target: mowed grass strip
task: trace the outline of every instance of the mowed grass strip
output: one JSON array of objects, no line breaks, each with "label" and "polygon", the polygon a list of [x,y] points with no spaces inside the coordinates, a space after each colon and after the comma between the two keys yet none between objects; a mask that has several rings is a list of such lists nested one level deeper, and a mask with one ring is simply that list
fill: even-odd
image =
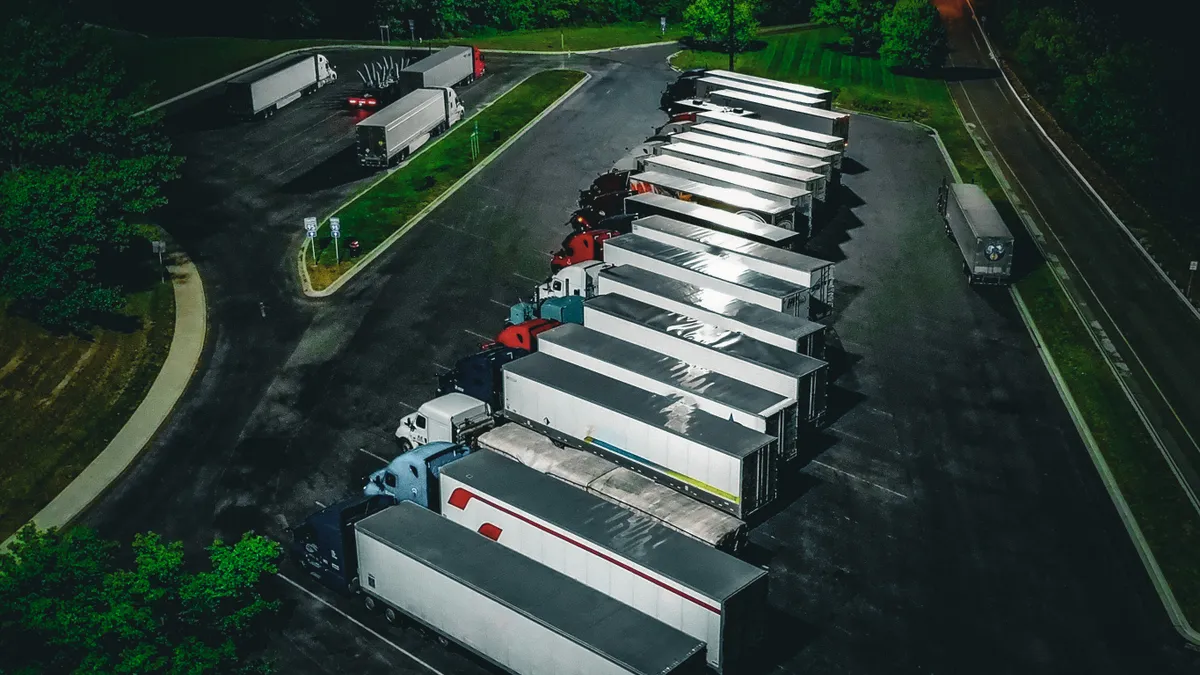
[{"label": "mowed grass strip", "polygon": [[129,296],[127,308],[128,326],[96,330],[90,339],[50,333],[28,320],[8,315],[0,304],[0,430],[0,540],[6,539],[45,506],[103,450],[142,401],[159,372],[167,354],[174,329],[174,294],[169,282]]},{"label": "mowed grass strip", "polygon": [[[1193,627],[1200,625],[1200,520],[1170,469],[1130,405],[1118,381],[1053,276],[1053,271],[1043,263],[1015,283],[1062,375],[1172,589]],[[739,71],[835,90],[837,107],[895,118],[916,120],[937,129],[964,182],[980,184],[996,202],[1006,201],[1005,193],[968,133],[945,81],[934,77],[916,77],[893,73],[874,57],[850,56],[836,46],[839,29],[824,27],[762,38],[771,46],[815,54],[782,63],[795,63],[796,70],[772,69],[762,55],[766,50],[738,55],[736,63]],[[727,67],[727,54],[689,51],[675,56],[674,65],[679,68]],[[861,77],[857,83],[844,76],[843,60],[856,60]],[[1008,222],[1014,230],[1024,226],[1019,222]]]},{"label": "mowed grass strip", "polygon": [[[326,288],[355,264],[344,260],[346,242],[353,238],[360,241],[360,259],[383,242],[442,194],[584,77],[582,72],[570,70],[550,70],[532,76],[473,117],[462,122],[431,146],[423,149],[393,174],[335,214],[341,221],[343,263],[336,265],[336,252],[327,228],[323,228],[315,241],[318,264],[312,264],[310,251],[308,269],[313,287],[318,290]],[[479,132],[479,156],[473,161],[471,157],[470,137],[477,124]]]}]

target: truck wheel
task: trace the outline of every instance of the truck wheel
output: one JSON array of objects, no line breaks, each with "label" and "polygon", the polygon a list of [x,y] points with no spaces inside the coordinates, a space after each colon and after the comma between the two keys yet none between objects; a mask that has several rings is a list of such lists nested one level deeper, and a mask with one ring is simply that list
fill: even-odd
[{"label": "truck wheel", "polygon": [[401,454],[405,454],[412,450],[411,442],[407,439],[399,439],[398,444]]},{"label": "truck wheel", "polygon": [[384,611],[385,618],[389,624],[396,625],[399,619],[397,612],[391,607],[387,607]]},{"label": "truck wheel", "polygon": [[374,611],[376,607],[376,601],[374,597],[370,595],[366,595],[364,599],[364,605],[368,611]]}]

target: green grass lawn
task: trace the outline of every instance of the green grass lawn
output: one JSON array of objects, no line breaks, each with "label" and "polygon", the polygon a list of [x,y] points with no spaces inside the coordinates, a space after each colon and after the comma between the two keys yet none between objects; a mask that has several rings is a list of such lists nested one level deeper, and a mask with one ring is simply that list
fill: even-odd
[{"label": "green grass lawn", "polygon": [[[1200,623],[1200,520],[1129,403],[1112,372],[1046,265],[1042,265],[1016,283],[1017,287],[1098,444],[1176,596],[1193,625]],[[835,46],[839,31],[833,28],[819,28],[763,37],[765,49],[737,56],[736,66],[739,71],[836,90],[835,106],[897,118],[916,120],[937,129],[964,180],[984,186],[995,201],[1006,201],[1005,194],[964,126],[944,81],[934,78],[905,76],[892,73],[875,58],[847,55]],[[676,56],[673,63],[680,69],[729,66],[727,54],[687,51]],[[1022,228],[1021,222],[1009,222],[1010,228]]]},{"label": "green grass lawn", "polygon": [[[341,219],[342,243],[357,237],[363,257],[404,225],[546,108],[584,77],[582,72],[570,70],[552,70],[536,74],[510,91],[472,118],[463,122],[435,143],[417,154],[403,167],[335,214]],[[308,264],[309,273],[314,289],[324,289],[352,266],[347,262],[336,264],[336,251],[327,229],[323,229],[315,241],[319,265]],[[479,154],[476,160],[471,159],[470,136],[477,124],[479,132]]]},{"label": "green grass lawn", "polygon": [[174,296],[169,282],[130,296],[126,314],[138,325],[127,330],[97,329],[91,339],[51,334],[28,320],[7,315],[0,305],[0,430],[0,541],[7,538],[54,498],[112,439],[144,398],[166,358],[174,328]]}]

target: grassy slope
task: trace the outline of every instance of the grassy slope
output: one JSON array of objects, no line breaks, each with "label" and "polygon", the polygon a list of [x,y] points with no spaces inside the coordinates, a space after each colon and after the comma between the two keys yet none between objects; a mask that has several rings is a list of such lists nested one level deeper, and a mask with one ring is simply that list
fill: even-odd
[{"label": "grassy slope", "polygon": [[141,319],[142,327],[131,331],[98,329],[91,340],[49,334],[32,322],[0,313],[0,429],[5,430],[0,436],[0,540],[8,537],[59,493],[107,444],[141,402],[164,362],[174,330],[174,296],[169,283],[130,296],[127,314]]},{"label": "grassy slope", "polygon": [[[1119,485],[1174,592],[1194,626],[1200,624],[1200,571],[1194,563],[1200,559],[1200,521],[1144,427],[1133,412],[1117,381],[1046,265],[1042,264],[1016,284]],[[937,129],[965,181],[982,185],[997,202],[1007,199],[965,128],[943,80],[895,75],[873,58],[846,55],[831,45],[838,35],[837,29],[823,28],[765,37],[766,49],[738,56],[737,68],[748,73],[837,89],[837,107],[920,121]],[[726,54],[688,51],[677,56],[673,64],[680,69],[709,66],[723,68],[728,65]]]},{"label": "grassy slope", "polygon": [[[336,214],[341,220],[343,242],[356,237],[360,242],[362,256],[378,246],[491,153],[582,78],[584,73],[568,70],[553,70],[539,73],[519,85],[469,120],[460,124],[433,145],[416,155],[403,167]],[[325,288],[351,267],[347,262],[335,266],[335,249],[325,229],[316,241],[319,265],[309,265],[309,273],[315,289]],[[477,124],[479,132],[479,155],[476,161],[471,160],[470,135]],[[432,187],[425,187],[429,178],[433,178]]]}]

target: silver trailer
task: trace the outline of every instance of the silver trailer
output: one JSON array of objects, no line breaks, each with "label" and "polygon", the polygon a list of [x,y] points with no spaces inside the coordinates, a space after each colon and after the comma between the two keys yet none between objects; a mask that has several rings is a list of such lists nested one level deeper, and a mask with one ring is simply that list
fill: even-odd
[{"label": "silver trailer", "polygon": [[723,257],[733,259],[751,270],[809,289],[808,318],[820,318],[832,312],[834,300],[834,286],[833,263],[794,252],[756,243],[741,237],[713,231],[706,228],[660,216],[650,216],[633,221],[631,233],[693,252],[720,253]]},{"label": "silver trailer", "polygon": [[600,295],[585,302],[584,325],[624,340],[636,343],[691,364],[728,375],[797,400],[800,405],[801,421],[819,425],[823,423],[827,402],[828,366],[826,362],[764,343],[732,331],[728,331],[695,319],[663,310],[643,302],[619,295]]},{"label": "silver trailer", "polygon": [[706,97],[712,92],[726,89],[737,90],[781,99],[796,104],[830,110],[831,104],[830,100],[775,88],[767,87],[741,80],[714,76],[710,74],[696,79],[696,96],[702,98]]},{"label": "silver trailer", "polygon": [[771,97],[734,90],[720,90],[712,93],[708,100],[717,105],[749,110],[755,113],[764,120],[771,121],[841,138],[848,144],[850,125],[850,114],[799,105]]},{"label": "silver trailer", "polygon": [[447,518],[545,566],[705,643],[708,663],[719,672],[743,672],[758,658],[768,622],[767,572],[678,533],[650,519],[617,506],[492,452],[476,452],[443,468],[440,475],[441,513]]},{"label": "silver trailer", "polygon": [[661,309],[695,319],[722,329],[744,334],[752,339],[790,351],[824,360],[827,327],[817,322],[776,312],[735,298],[645,270],[628,266],[614,266],[603,269],[598,278],[598,294],[615,294],[631,298]]},{"label": "silver trailer", "polygon": [[[771,148],[763,145],[737,140],[733,138],[693,131],[685,131],[670,135],[670,142],[680,142],[709,147],[722,151],[756,158],[821,175],[828,181],[832,181],[834,177],[832,162],[807,154],[799,154]],[[810,148],[826,154],[831,152]]]},{"label": "silver trailer", "polygon": [[360,164],[365,167],[386,168],[396,161],[403,161],[428,141],[444,132],[463,118],[464,110],[453,89],[444,87],[431,89],[417,89],[356,124],[357,152]]},{"label": "silver trailer", "polygon": [[694,144],[673,139],[669,143],[657,145],[653,149],[654,154],[674,156],[683,159],[697,162],[713,167],[737,172],[770,181],[803,189],[811,193],[814,198],[822,201],[826,199],[828,181],[825,175],[795,167],[769,161],[750,155],[733,153],[707,145]]},{"label": "silver trailer", "polygon": [[776,462],[770,448],[774,438],[704,412],[682,398],[658,395],[537,352],[503,365],[504,416],[562,442],[617,462],[742,519],[771,502],[777,494]]},{"label": "silver trailer", "polygon": [[[826,162],[834,169],[840,169],[844,153],[839,150],[834,150],[807,143],[749,130],[716,122],[703,121],[682,128],[681,133],[701,135],[711,139],[743,143],[756,149],[762,148],[775,152],[780,152],[809,158],[815,161]],[[842,141],[833,137],[828,137],[835,139],[840,147]]]},{"label": "silver trailer", "polygon": [[310,54],[276,61],[232,78],[226,82],[226,103],[231,114],[246,118],[273,116],[276,110],[306,95],[314,93],[321,87],[336,80],[337,75],[325,56],[320,54]]},{"label": "silver trailer", "polygon": [[475,74],[474,49],[469,46],[449,46],[400,70],[398,80],[403,91],[410,91],[422,88],[443,87],[450,87],[471,82]]},{"label": "silver trailer", "polygon": [[946,233],[957,245],[963,258],[963,271],[971,284],[1008,284],[1011,278],[1014,241],[1011,233],[985,191],[979,185],[955,183],[942,186],[939,196],[939,208],[945,224]]},{"label": "silver trailer", "polygon": [[518,424],[504,424],[481,435],[476,442],[480,448],[500,454],[611,502],[653,518],[664,525],[717,549],[737,553],[747,544],[748,528],[744,522],[728,514],[594,454],[556,443],[540,433]]},{"label": "silver trailer", "polygon": [[791,92],[832,102],[833,95],[832,91],[802,84],[779,81],[774,79],[749,75],[744,73],[715,69],[706,71],[706,75],[726,79],[737,80],[775,89]]},{"label": "silver trailer", "polygon": [[700,675],[705,667],[705,644],[561,573],[555,571],[412,502],[402,502],[358,521],[353,528],[358,560],[358,578],[369,607],[382,605],[390,621],[403,614],[506,672],[521,675],[560,675],[564,673],[595,673],[599,675],[658,675],[672,673]]},{"label": "silver trailer", "polygon": [[784,420],[795,418],[796,401],[725,375],[687,364],[679,360],[635,344],[623,341],[577,324],[564,324],[539,335],[538,351],[659,395],[683,397],[695,403],[698,408],[717,417],[734,421],[748,428],[776,437],[772,450],[778,455],[786,455],[782,448],[796,443],[798,439],[785,437]]},{"label": "silver trailer", "polygon": [[688,250],[635,234],[627,234],[606,240],[604,251],[606,264],[638,267],[728,295],[777,311],[794,316],[809,317],[808,303],[809,295],[807,288],[756,272],[732,256],[714,252]]},{"label": "silver trailer", "polygon": [[744,115],[729,115],[717,110],[696,113],[696,123],[712,123],[739,128],[796,142],[844,153],[847,140],[837,135],[812,131],[806,128],[787,125],[756,117]]},{"label": "silver trailer", "polygon": [[[644,171],[629,176],[628,183],[630,190],[635,193],[651,193],[710,207],[749,218],[790,231],[795,231],[793,220],[797,217],[796,208],[787,202],[763,198],[744,190],[715,185],[657,171]],[[808,237],[799,235],[793,245],[801,245]]]},{"label": "silver trailer", "polygon": [[659,215],[701,226],[705,228],[738,236],[754,242],[785,249],[798,248],[804,243],[796,232],[764,223],[757,219],[750,218],[700,204],[654,193],[641,193],[625,198],[625,213],[643,216]]},{"label": "silver trailer", "polygon": [[720,105],[705,99],[693,97],[695,98],[683,99],[673,102],[673,109],[676,115],[683,113],[690,113],[695,114],[701,112],[724,112],[736,115],[749,115],[754,114],[747,111],[742,111],[737,109],[733,106]]}]

